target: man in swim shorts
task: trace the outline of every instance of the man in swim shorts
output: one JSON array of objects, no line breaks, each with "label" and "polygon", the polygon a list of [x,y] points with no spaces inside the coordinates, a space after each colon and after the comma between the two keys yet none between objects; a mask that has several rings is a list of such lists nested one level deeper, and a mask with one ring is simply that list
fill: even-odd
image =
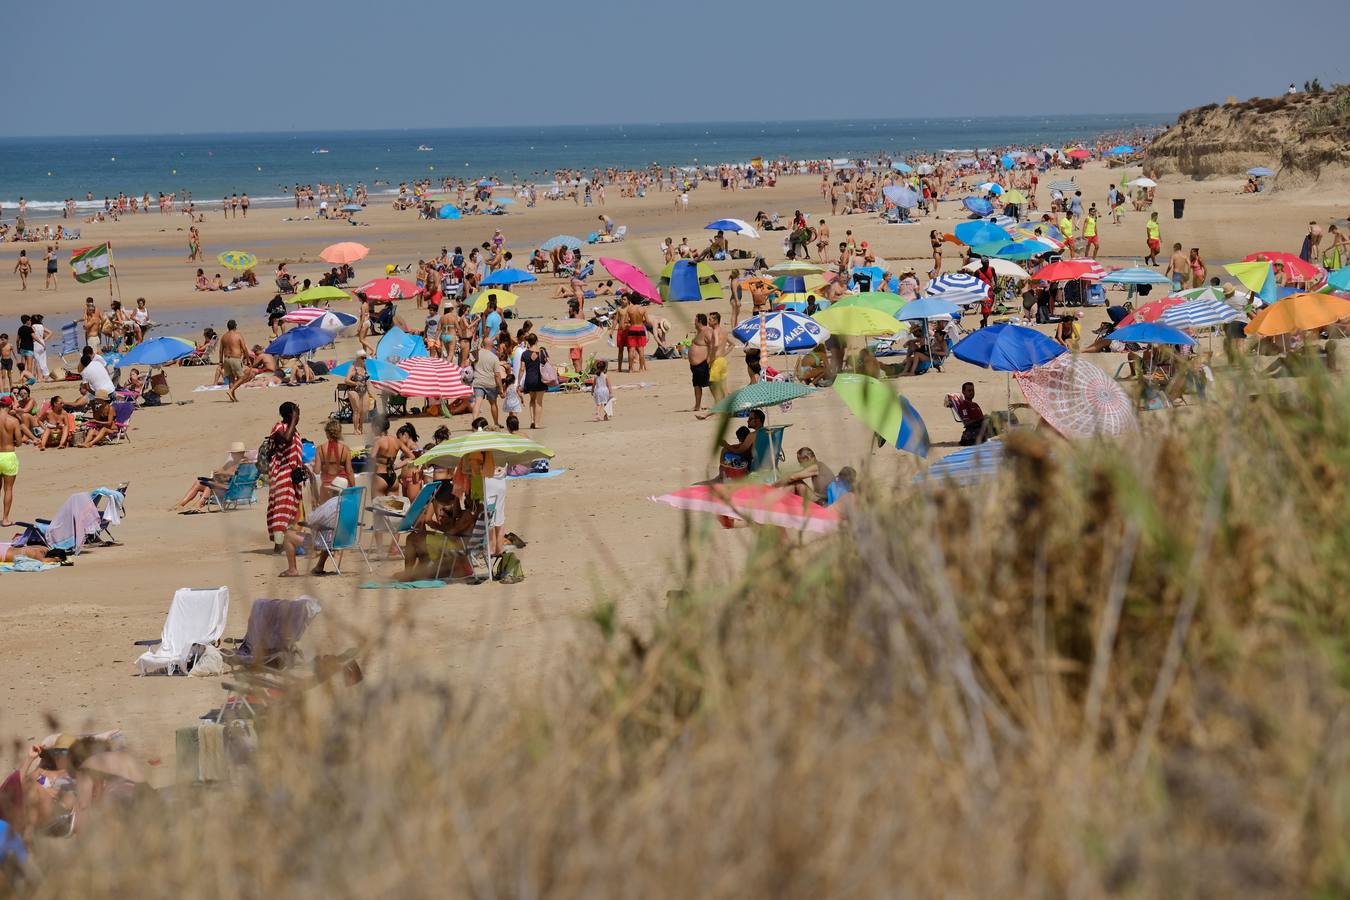
[{"label": "man in swim shorts", "polygon": [[245,367],[245,359],[248,349],[245,341],[237,329],[237,322],[232,319],[227,322],[227,332],[221,337],[220,348],[222,373],[229,381],[228,397],[232,403],[237,401],[236,393],[240,386],[253,378],[254,373]]},{"label": "man in swim shorts", "polygon": [[4,494],[0,514],[0,527],[7,527],[13,524],[10,517],[17,476],[19,472],[19,462],[16,450],[23,437],[22,427],[19,419],[12,413],[13,401],[11,397],[0,398],[0,494]]},{"label": "man in swim shorts", "polygon": [[691,379],[695,397],[694,413],[700,412],[702,406],[703,390],[711,386],[710,373],[711,358],[714,336],[706,314],[698,313],[695,321],[696,329],[689,351],[688,358],[691,371]]},{"label": "man in swim shorts", "polygon": [[634,371],[634,359],[638,360],[638,371],[644,372],[647,370],[645,348],[647,341],[647,311],[640,303],[629,303],[623,312],[625,319],[621,337],[624,341],[628,352],[630,372]]}]

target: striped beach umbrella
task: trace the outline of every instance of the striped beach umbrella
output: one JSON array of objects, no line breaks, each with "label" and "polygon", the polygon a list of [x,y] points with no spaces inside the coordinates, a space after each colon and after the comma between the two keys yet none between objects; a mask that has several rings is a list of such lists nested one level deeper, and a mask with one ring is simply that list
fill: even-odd
[{"label": "striped beach umbrella", "polygon": [[478,431],[458,435],[431,448],[414,460],[413,465],[423,466],[447,459],[459,459],[472,454],[488,452],[492,453],[496,464],[521,464],[540,459],[551,458],[555,455],[552,450],[522,435],[487,431]]},{"label": "striped beach umbrella", "polygon": [[1059,191],[1066,194],[1071,194],[1079,189],[1075,181],[1071,180],[1052,181],[1048,186],[1053,191]]},{"label": "striped beach umbrella", "polygon": [[1100,279],[1101,283],[1108,284],[1125,284],[1130,285],[1153,284],[1171,285],[1170,278],[1154,269],[1142,267],[1129,267],[1110,272]]},{"label": "striped beach umbrella", "polygon": [[995,476],[1003,461],[1005,448],[1003,442],[995,440],[956,451],[930,465],[927,470],[915,476],[915,482],[948,480],[961,486],[968,486]]},{"label": "striped beach umbrella", "polygon": [[221,265],[228,269],[238,271],[246,271],[253,268],[257,265],[257,258],[254,254],[240,250],[228,250],[219,254],[217,258]]},{"label": "striped beach umbrella", "polygon": [[540,340],[556,348],[580,347],[598,340],[603,336],[603,330],[591,322],[577,319],[564,319],[544,324],[537,329]]},{"label": "striped beach umbrella", "polygon": [[462,380],[460,367],[444,359],[432,357],[417,357],[398,361],[398,367],[407,373],[407,378],[400,381],[371,381],[377,389],[401,396],[445,399],[468,398],[472,396],[472,388]]},{"label": "striped beach umbrella", "polygon": [[1222,301],[1200,299],[1183,302],[1168,308],[1155,320],[1159,323],[1181,329],[1210,327],[1241,319],[1243,315],[1237,310]]},{"label": "striped beach umbrella", "polygon": [[953,292],[984,291],[985,284],[975,275],[964,272],[952,272],[939,275],[931,280],[925,290],[925,294],[932,296],[940,296],[946,293]]},{"label": "striped beach umbrella", "polygon": [[783,311],[752,316],[738,324],[731,334],[748,347],[756,348],[768,353],[790,353],[808,350],[830,338],[830,331],[810,317],[798,313]]},{"label": "striped beach umbrella", "polygon": [[288,312],[282,317],[282,321],[293,324],[308,325],[321,319],[326,315],[333,316],[342,323],[343,328],[357,323],[356,317],[344,313],[340,313],[321,307],[299,307]]}]

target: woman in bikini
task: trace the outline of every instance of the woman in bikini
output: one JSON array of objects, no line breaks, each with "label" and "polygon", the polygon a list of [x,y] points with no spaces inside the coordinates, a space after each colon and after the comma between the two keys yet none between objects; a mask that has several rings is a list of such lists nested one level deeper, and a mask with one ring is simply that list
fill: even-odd
[{"label": "woman in bikini", "polygon": [[317,460],[320,470],[320,502],[328,499],[336,493],[331,487],[333,479],[340,476],[346,479],[349,485],[355,483],[355,475],[352,463],[350,450],[342,439],[341,423],[334,419],[329,419],[325,424],[324,429],[327,440],[317,451]]},{"label": "woman in bikini", "polygon": [[941,274],[942,270],[942,245],[943,241],[937,230],[930,230],[930,244],[932,253],[933,265],[929,277],[934,278]]},{"label": "woman in bikini", "polygon": [[410,500],[416,497],[422,486],[422,468],[412,463],[422,451],[418,445],[418,435],[412,423],[406,423],[397,430],[396,438],[399,443],[401,454],[405,461],[400,470],[400,484],[403,495]]},{"label": "woman in bikini", "polygon": [[372,462],[372,495],[376,498],[392,493],[397,481],[397,469],[403,450],[401,440],[388,434],[388,419],[380,418],[377,423],[376,428],[379,435],[371,448]]}]

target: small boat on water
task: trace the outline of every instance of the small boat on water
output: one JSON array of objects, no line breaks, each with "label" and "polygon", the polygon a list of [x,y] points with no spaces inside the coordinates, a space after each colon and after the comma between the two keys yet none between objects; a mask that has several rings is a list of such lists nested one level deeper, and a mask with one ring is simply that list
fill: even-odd
[{"label": "small boat on water", "polygon": [[424,144],[420,144],[417,149],[420,152],[430,152],[435,149]]},{"label": "small boat on water", "polygon": [[330,151],[326,148],[322,147],[318,147],[310,151],[314,154],[328,154]]}]

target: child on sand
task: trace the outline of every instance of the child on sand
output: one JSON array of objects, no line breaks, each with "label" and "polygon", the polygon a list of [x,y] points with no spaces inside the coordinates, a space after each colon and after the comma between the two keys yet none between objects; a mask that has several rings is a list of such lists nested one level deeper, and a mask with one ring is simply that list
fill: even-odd
[{"label": "child on sand", "polygon": [[508,373],[503,378],[503,405],[504,411],[508,416],[520,414],[522,408],[522,403],[516,383],[516,378],[514,374]]},{"label": "child on sand", "polygon": [[607,360],[598,360],[593,367],[594,374],[593,395],[596,407],[593,421],[609,421],[613,414],[613,401],[610,384],[607,377]]}]

